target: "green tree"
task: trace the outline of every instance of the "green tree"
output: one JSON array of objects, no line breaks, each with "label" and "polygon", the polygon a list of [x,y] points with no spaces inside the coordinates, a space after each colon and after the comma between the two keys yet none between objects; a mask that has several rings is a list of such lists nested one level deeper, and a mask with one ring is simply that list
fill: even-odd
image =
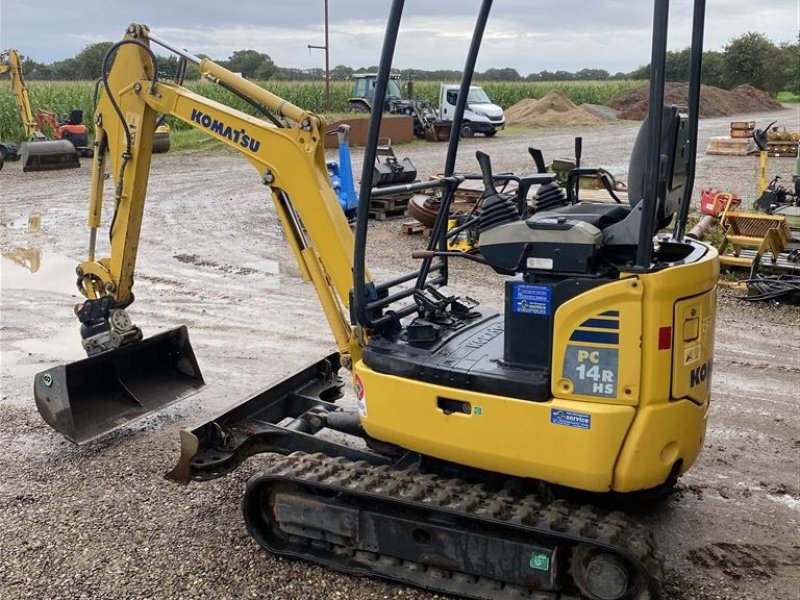
[{"label": "green tree", "polygon": [[702,73],[701,78],[703,84],[727,89],[728,85],[725,79],[725,58],[723,52],[713,51],[706,51],[703,55]]},{"label": "green tree", "polygon": [[249,50],[237,50],[223,63],[226,68],[237,73],[241,73],[243,77],[252,78],[257,77],[263,79],[268,79],[276,73],[277,68],[271,58],[266,54],[260,53],[255,50],[247,49]]},{"label": "green tree", "polygon": [[786,54],[787,58],[787,83],[785,89],[796,95],[800,95],[800,33],[796,44],[787,44],[781,47]]},{"label": "green tree", "polygon": [[574,73],[562,70],[557,70],[553,75],[555,81],[570,81],[575,79],[575,75]]},{"label": "green tree", "polygon": [[68,80],[81,78],[78,76],[79,66],[75,58],[69,58],[61,61],[57,61],[52,64],[52,69],[53,77],[56,79]]},{"label": "green tree", "polygon": [[[196,80],[200,79],[200,71],[199,66],[194,63],[190,62],[187,67],[185,78],[187,80]],[[198,54],[197,56],[201,59],[210,58],[210,57],[204,54]]]},{"label": "green tree", "polygon": [[[95,80],[102,75],[102,70],[103,60],[106,53],[113,44],[112,42],[99,42],[87,46],[72,59],[74,63],[63,65],[65,69],[70,67],[74,68],[74,73],[71,79]],[[70,59],[68,59],[65,63],[68,63]],[[108,68],[111,68],[109,63]]]},{"label": "green tree", "polygon": [[522,79],[517,70],[512,68],[505,68],[499,69],[495,68],[491,68],[482,73],[475,73],[475,80],[492,81],[518,81]]},{"label": "green tree", "polygon": [[774,95],[785,87],[787,80],[788,57],[763,34],[755,32],[748,32],[732,40],[725,48],[725,79],[731,87],[743,84],[748,84],[764,90]]},{"label": "green tree", "polygon": [[34,61],[28,57],[22,57],[22,66],[23,72],[26,78],[31,80],[40,79],[53,79],[53,70],[52,66]]},{"label": "green tree", "polygon": [[585,68],[575,73],[574,77],[576,80],[587,81],[596,81],[607,80],[609,77],[609,72],[603,69],[595,69]]},{"label": "green tree", "polygon": [[679,51],[669,51],[666,56],[665,73],[665,77],[666,81],[675,82],[683,82],[688,81],[689,77],[690,63],[690,57],[691,51],[688,46],[684,49]]},{"label": "green tree", "polygon": [[343,65],[338,65],[330,70],[330,78],[333,80],[349,80],[353,73],[353,69],[347,66]]}]

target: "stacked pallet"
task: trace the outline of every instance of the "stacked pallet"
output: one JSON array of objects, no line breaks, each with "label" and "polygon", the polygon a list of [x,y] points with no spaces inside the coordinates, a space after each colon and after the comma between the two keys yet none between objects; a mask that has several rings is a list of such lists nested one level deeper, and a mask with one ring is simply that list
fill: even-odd
[{"label": "stacked pallet", "polygon": [[756,151],[756,146],[752,137],[748,138],[732,138],[728,136],[716,136],[710,138],[707,148],[706,153],[711,155],[746,156]]},{"label": "stacked pallet", "polygon": [[752,139],[755,129],[755,121],[734,121],[730,123],[730,138],[745,138]]},{"label": "stacked pallet", "polygon": [[713,155],[746,156],[756,151],[756,146],[753,138],[753,134],[755,130],[755,121],[734,121],[730,123],[730,136],[718,136],[710,138],[706,153]]},{"label": "stacked pallet", "polygon": [[374,198],[370,200],[369,218],[380,221],[403,217],[406,213],[410,196],[407,195],[403,196],[395,196],[387,198]]},{"label": "stacked pallet", "polygon": [[767,137],[768,143],[767,150],[771,156],[784,157],[796,157],[798,150],[798,140],[800,140],[800,132],[796,131],[788,131],[784,128],[780,129],[774,128],[768,132]]}]

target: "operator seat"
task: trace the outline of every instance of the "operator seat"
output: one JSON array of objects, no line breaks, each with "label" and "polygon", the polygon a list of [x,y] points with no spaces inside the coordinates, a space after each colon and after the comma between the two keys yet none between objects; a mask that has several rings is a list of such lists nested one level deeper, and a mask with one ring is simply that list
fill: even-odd
[{"label": "operator seat", "polygon": [[68,125],[78,125],[82,124],[83,120],[83,111],[80,109],[75,109],[70,112],[68,120]]},{"label": "operator seat", "polygon": [[[600,202],[581,202],[537,212],[530,220],[534,222],[541,219],[550,219],[562,216],[574,221],[580,221],[593,225],[603,232],[607,228],[626,219],[643,198],[645,191],[645,172],[649,140],[649,114],[641,125],[634,144],[629,162],[628,183],[628,204]],[[658,204],[654,234],[660,229],[668,225],[677,207],[678,195],[665,193],[674,189],[676,182],[674,175],[685,175],[685,162],[679,159],[685,158],[685,148],[681,148],[678,134],[682,121],[677,107],[665,107],[662,127],[661,154],[668,161],[667,168],[668,190],[659,189]],[[681,155],[676,158],[676,151]]]}]

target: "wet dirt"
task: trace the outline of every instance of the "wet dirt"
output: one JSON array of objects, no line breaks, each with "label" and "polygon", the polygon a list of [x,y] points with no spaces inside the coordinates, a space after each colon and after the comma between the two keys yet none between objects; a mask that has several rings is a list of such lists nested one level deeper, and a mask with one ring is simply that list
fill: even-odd
[{"label": "wet dirt", "polygon": [[[244,481],[268,458],[251,459],[231,476],[209,483],[179,487],[161,478],[178,457],[178,429],[206,420],[232,403],[318,359],[334,345],[313,290],[301,280],[266,191],[249,164],[230,152],[163,154],[154,158],[137,267],[136,300],[129,313],[148,335],[186,323],[208,386],[195,396],[89,446],[74,447],[52,432],[36,414],[31,391],[33,373],[83,356],[72,306],[82,299],[74,284],[74,268],[89,246],[86,222],[90,169],[87,161],[77,170],[23,174],[19,163],[7,163],[0,178],[0,271],[0,436],[5,451],[0,456],[0,598],[380,598],[432,598],[424,592],[386,583],[343,576],[297,562],[279,560],[259,550],[242,525],[239,503]],[[665,598],[684,600],[793,600],[800,586],[800,308],[743,304],[720,293],[711,419],[703,453],[667,500],[630,507],[631,512],[654,529],[668,567]],[[541,146],[547,158],[571,155],[574,135],[583,134],[583,164],[599,164],[624,177],[637,125],[622,122],[581,129],[508,129],[492,139],[464,140],[457,164],[459,170],[476,170],[475,149],[489,151],[498,171],[532,172],[527,146]],[[416,266],[410,252],[423,246],[422,237],[401,235],[399,219],[370,225],[369,263],[376,280],[403,273]],[[700,154],[697,188],[714,185],[752,199],[756,183],[756,157],[713,157]],[[502,278],[468,261],[452,262],[453,289],[480,300],[488,310],[502,308]],[[413,144],[395,148],[399,157],[410,156],[423,176],[432,175],[443,162],[444,144]],[[709,135],[724,135],[729,118],[702,120],[700,149]],[[799,119],[796,108],[766,115],[746,115],[756,120],[779,119],[787,127]],[[794,161],[774,158],[769,168],[789,180]],[[354,170],[359,173],[363,151],[353,150]],[[107,234],[101,234],[99,256],[107,253]]]}]

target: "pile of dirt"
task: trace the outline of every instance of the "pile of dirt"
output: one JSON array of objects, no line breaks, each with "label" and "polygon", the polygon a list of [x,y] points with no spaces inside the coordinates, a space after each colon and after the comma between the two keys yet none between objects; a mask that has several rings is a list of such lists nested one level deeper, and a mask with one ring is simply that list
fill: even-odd
[{"label": "pile of dirt", "polygon": [[512,106],[505,111],[507,123],[530,126],[555,126],[578,125],[589,125],[601,123],[602,119],[575,104],[564,94],[557,90],[552,90],[539,100],[529,99],[523,99]]},{"label": "pile of dirt", "polygon": [[[700,117],[717,117],[745,113],[765,112],[781,109],[781,104],[765,93],[749,85],[741,85],[729,91],[712,86],[701,85]],[[619,119],[642,120],[646,116],[649,103],[649,85],[620,93],[607,104],[619,112]],[[688,101],[688,83],[667,83],[665,93],[666,104],[686,105]]]},{"label": "pile of dirt", "polygon": [[594,115],[604,121],[614,121],[619,120],[619,112],[613,108],[603,105],[587,103],[583,103],[579,107]]}]

